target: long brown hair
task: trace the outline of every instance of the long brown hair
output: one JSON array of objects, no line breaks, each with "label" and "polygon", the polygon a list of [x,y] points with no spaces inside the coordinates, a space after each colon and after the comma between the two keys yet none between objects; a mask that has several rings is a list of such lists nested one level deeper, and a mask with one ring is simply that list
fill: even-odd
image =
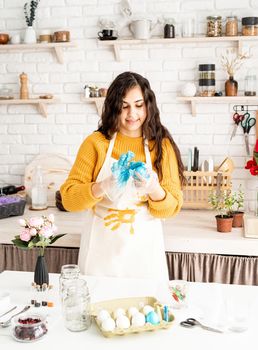
[{"label": "long brown hair", "polygon": [[180,152],[169,131],[161,124],[159,111],[157,105],[155,95],[151,88],[148,80],[137,73],[131,72],[124,72],[117,76],[110,86],[108,90],[104,105],[98,130],[108,139],[112,138],[115,132],[119,131],[119,116],[122,110],[123,99],[129,90],[135,86],[139,86],[143,94],[144,100],[146,106],[147,116],[143,124],[143,137],[148,140],[153,140],[156,157],[154,165],[158,172],[159,178],[163,177],[161,164],[162,158],[162,142],[163,138],[168,138],[170,141],[176,155],[178,165],[180,181],[182,185],[184,182],[184,177],[183,173],[184,167],[181,158]]}]

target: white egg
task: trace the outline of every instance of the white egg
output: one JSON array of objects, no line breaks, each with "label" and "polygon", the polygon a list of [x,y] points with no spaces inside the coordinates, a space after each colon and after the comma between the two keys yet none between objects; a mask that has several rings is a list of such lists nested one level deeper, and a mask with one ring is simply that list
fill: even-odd
[{"label": "white egg", "polygon": [[129,318],[124,315],[120,315],[117,319],[116,322],[116,326],[121,329],[126,329],[130,327],[130,322]]},{"label": "white egg", "polygon": [[122,308],[118,308],[113,312],[113,316],[115,320],[120,316],[125,316],[125,312],[126,313],[124,309]]},{"label": "white egg", "polygon": [[132,326],[139,327],[143,326],[145,323],[145,315],[142,313],[139,312],[135,314],[132,317]]},{"label": "white egg", "polygon": [[101,323],[106,319],[111,317],[109,312],[107,310],[103,309],[101,310],[100,310],[97,316],[97,320]]},{"label": "white egg", "polygon": [[114,320],[110,317],[106,319],[102,322],[101,326],[102,330],[109,332],[107,331],[113,331],[115,329],[116,325]]},{"label": "white egg", "polygon": [[143,310],[142,310],[144,315],[146,315],[150,312],[155,310],[154,309],[153,307],[149,305],[145,305],[143,308]]},{"label": "white egg", "polygon": [[135,307],[130,307],[128,310],[128,315],[130,319],[133,315],[134,315],[140,311]]}]

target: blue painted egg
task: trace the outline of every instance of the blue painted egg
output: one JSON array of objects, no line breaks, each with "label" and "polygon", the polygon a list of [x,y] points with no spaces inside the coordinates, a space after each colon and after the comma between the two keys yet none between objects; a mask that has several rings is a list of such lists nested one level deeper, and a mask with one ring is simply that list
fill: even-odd
[{"label": "blue painted egg", "polygon": [[156,325],[160,323],[160,321],[158,315],[155,311],[153,311],[149,312],[146,316],[146,322],[150,323],[154,325]]}]

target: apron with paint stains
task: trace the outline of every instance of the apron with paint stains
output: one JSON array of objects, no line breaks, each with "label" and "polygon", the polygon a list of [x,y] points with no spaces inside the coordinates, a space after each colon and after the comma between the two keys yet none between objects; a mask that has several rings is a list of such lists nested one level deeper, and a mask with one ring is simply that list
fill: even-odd
[{"label": "apron with paint stains", "polygon": [[[81,238],[81,242],[79,256],[79,265],[82,273],[89,275],[102,276],[108,276],[128,278],[153,278],[163,280],[168,280],[168,273],[164,247],[162,225],[160,219],[155,218],[149,214],[146,202],[141,201],[137,193],[132,179],[130,178],[125,188],[121,197],[115,201],[110,201],[106,196],[91,210],[87,212],[87,216],[86,226]],[[115,141],[116,134],[110,142],[104,163],[95,182],[99,182],[111,175],[111,167],[113,163],[117,161],[111,157]],[[147,142],[144,147],[147,166],[152,168],[150,154]]]}]

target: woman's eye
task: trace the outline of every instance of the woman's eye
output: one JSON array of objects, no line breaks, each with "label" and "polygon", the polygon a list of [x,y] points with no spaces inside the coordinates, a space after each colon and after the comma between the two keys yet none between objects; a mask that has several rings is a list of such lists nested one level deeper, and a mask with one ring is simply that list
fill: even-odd
[{"label": "woman's eye", "polygon": [[129,106],[125,105],[121,108],[125,109],[128,108],[128,107]]},{"label": "woman's eye", "polygon": [[143,107],[143,104],[139,105],[136,105],[137,108],[139,108]]}]

